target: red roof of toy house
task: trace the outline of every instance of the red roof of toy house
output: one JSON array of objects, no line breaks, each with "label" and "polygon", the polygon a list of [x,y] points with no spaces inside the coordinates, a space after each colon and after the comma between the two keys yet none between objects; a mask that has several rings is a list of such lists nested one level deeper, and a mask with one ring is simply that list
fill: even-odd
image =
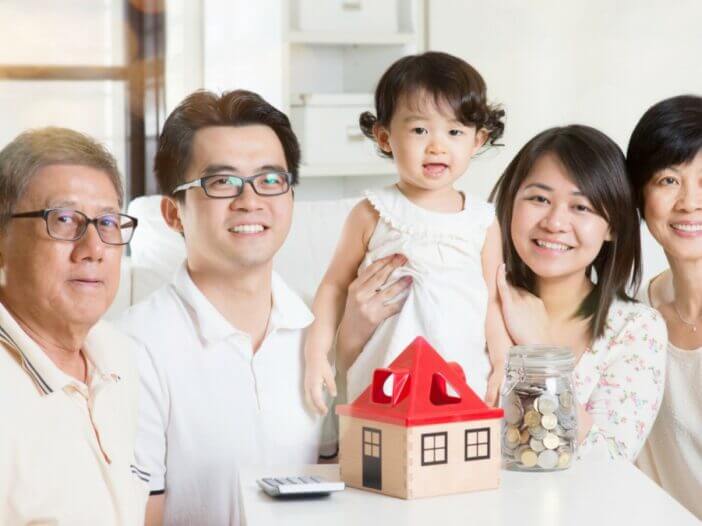
[{"label": "red roof of toy house", "polygon": [[407,426],[424,425],[448,422],[499,418],[503,417],[503,409],[488,407],[466,383],[464,374],[459,364],[454,362],[446,363],[424,338],[418,337],[386,368],[375,370],[371,384],[357,399],[350,404],[338,406],[336,410],[337,414]]}]

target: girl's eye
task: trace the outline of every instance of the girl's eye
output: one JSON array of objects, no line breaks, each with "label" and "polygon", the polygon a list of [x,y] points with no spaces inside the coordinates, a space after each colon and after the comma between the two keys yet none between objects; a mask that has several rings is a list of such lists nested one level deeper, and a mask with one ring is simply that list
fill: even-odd
[{"label": "girl's eye", "polygon": [[452,136],[459,136],[463,135],[464,132],[462,130],[454,129],[452,130],[450,130],[449,134]]},{"label": "girl's eye", "polygon": [[574,206],[574,208],[579,212],[592,212],[592,209],[586,205],[579,204]]},{"label": "girl's eye", "polygon": [[420,127],[416,127],[412,129],[411,132],[418,135],[425,135],[427,132],[428,131],[424,128]]}]

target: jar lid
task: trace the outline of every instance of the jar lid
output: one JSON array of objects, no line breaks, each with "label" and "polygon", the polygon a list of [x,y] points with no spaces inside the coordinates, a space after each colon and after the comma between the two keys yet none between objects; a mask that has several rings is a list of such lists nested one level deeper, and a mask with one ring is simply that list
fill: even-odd
[{"label": "jar lid", "polygon": [[571,372],[575,366],[575,355],[569,348],[550,345],[538,344],[532,345],[519,345],[511,347],[509,354],[509,367],[522,367],[525,369],[553,369],[563,372]]}]

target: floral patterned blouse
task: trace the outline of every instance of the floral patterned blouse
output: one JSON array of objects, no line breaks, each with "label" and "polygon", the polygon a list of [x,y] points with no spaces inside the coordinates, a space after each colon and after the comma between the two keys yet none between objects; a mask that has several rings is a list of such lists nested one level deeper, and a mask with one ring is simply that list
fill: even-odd
[{"label": "floral patterned blouse", "polygon": [[651,429],[661,404],[664,389],[667,337],[666,325],[661,315],[655,310],[640,303],[615,300],[611,305],[604,333],[582,356],[574,371],[574,385],[577,398],[593,418],[593,425],[588,435],[578,449],[578,458],[624,458],[634,462]]}]

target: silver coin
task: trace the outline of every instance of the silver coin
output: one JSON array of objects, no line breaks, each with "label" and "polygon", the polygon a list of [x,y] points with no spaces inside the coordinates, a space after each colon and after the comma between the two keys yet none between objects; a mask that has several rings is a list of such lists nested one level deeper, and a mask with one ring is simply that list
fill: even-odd
[{"label": "silver coin", "polygon": [[544,414],[541,420],[541,426],[548,430],[554,429],[556,426],[558,421],[556,415],[552,413]]},{"label": "silver coin", "polygon": [[542,452],[546,448],[542,441],[535,438],[531,438],[529,445],[532,450],[538,453]]},{"label": "silver coin", "polygon": [[567,410],[571,409],[573,402],[573,396],[571,391],[565,391],[558,394],[560,406]]},{"label": "silver coin", "polygon": [[538,454],[537,463],[542,469],[552,469],[558,464],[559,456],[555,451],[547,449]]},{"label": "silver coin", "polygon": [[539,425],[535,426],[533,426],[528,428],[530,435],[538,440],[541,440],[546,436],[547,432],[544,428]]},{"label": "silver coin", "polygon": [[535,403],[535,406],[541,414],[545,415],[554,413],[558,407],[558,402],[555,396],[550,394],[544,394],[539,397]]},{"label": "silver coin", "polygon": [[518,397],[514,396],[509,398],[505,401],[504,410],[504,418],[509,424],[516,425],[520,423],[524,415],[521,403]]},{"label": "silver coin", "polygon": [[561,414],[558,420],[561,427],[566,431],[570,431],[576,428],[577,424],[576,416],[569,414],[571,415]]},{"label": "silver coin", "polygon": [[560,438],[555,435],[551,433],[547,433],[545,437],[543,438],[542,442],[545,448],[553,450],[557,448],[560,444]]}]

